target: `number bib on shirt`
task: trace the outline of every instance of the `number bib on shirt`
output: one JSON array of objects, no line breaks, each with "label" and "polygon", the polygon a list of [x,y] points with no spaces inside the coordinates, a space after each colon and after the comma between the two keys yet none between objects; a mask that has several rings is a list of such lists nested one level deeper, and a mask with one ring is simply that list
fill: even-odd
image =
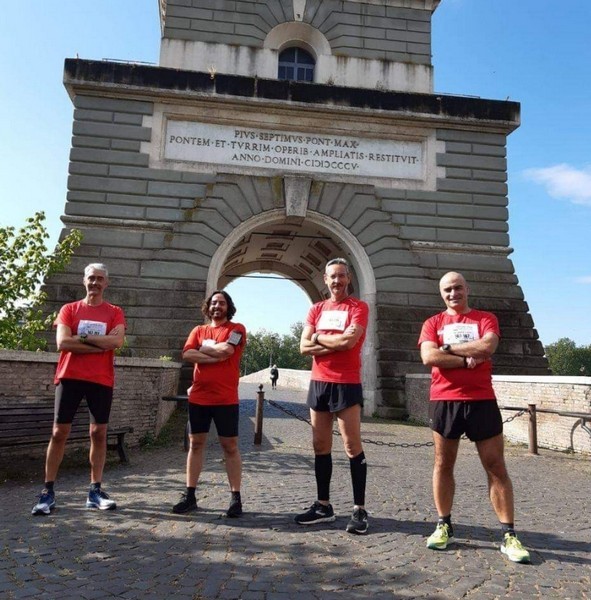
[{"label": "number bib on shirt", "polygon": [[474,341],[480,339],[478,329],[478,325],[475,323],[452,323],[444,325],[442,335],[444,344],[459,344]]}]

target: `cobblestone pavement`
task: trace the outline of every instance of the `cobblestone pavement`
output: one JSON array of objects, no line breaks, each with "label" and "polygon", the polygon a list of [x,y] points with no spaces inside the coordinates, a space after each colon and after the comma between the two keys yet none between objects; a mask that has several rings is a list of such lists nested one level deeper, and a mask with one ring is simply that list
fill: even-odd
[{"label": "cobblestone pavement", "polygon": [[[442,553],[426,549],[425,540],[432,530],[435,517],[431,494],[432,447],[409,448],[364,444],[369,466],[367,502],[371,524],[367,536],[353,536],[343,531],[351,512],[352,496],[348,464],[340,439],[335,437],[332,500],[338,517],[335,523],[304,527],[293,523],[293,516],[315,498],[310,426],[268,405],[265,410],[263,445],[253,446],[254,385],[241,385],[241,443],[244,465],[243,497],[245,513],[239,520],[220,517],[230,500],[221,456],[213,435],[198,494],[199,512],[178,516],[169,511],[184,486],[184,456],[181,439],[176,447],[132,452],[129,467],[110,462],[105,478],[105,488],[119,504],[114,512],[86,511],[87,467],[64,468],[56,486],[58,506],[50,517],[32,517],[29,512],[39,490],[39,483],[7,481],[0,486],[1,520],[0,598],[166,598],[268,600],[425,598],[430,599],[554,598],[569,599],[591,598],[591,468],[589,459],[546,451],[534,458],[522,447],[508,447],[507,458],[515,489],[517,526],[522,540],[532,552],[532,565],[511,564],[499,551],[499,528],[487,498],[485,478],[471,443],[462,442],[457,468],[457,489],[454,519],[458,543]],[[363,426],[363,438],[389,443],[429,442],[431,436],[426,428],[368,420]],[[304,393],[280,388],[266,394],[305,416]]]}]

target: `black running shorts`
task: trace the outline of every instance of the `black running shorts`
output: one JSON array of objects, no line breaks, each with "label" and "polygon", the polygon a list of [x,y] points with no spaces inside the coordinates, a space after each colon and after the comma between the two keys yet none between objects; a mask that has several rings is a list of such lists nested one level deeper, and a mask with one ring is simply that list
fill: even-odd
[{"label": "black running shorts", "polygon": [[108,424],[111,408],[114,388],[93,382],[70,379],[62,379],[55,392],[55,406],[54,410],[55,422],[59,424],[71,424],[83,398],[85,397],[89,411],[91,423],[100,424]]},{"label": "black running shorts", "polygon": [[307,399],[307,405],[313,410],[320,412],[328,412],[335,413],[351,406],[358,405],[363,406],[362,384],[333,383],[313,380],[310,383]]},{"label": "black running shorts", "polygon": [[503,429],[502,418],[496,400],[483,400],[479,401],[429,401],[429,427],[447,439],[458,439],[465,433],[468,438],[474,442],[480,441],[494,437],[502,433]]},{"label": "black running shorts", "polygon": [[189,434],[209,433],[211,421],[213,421],[215,425],[219,437],[237,437],[239,432],[239,404],[223,405],[201,405],[193,403],[188,403],[189,423]]}]

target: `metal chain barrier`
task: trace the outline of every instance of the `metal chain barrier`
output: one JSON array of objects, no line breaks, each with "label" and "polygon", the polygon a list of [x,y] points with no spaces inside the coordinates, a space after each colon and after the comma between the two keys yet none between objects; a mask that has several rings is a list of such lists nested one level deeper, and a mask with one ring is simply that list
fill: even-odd
[{"label": "metal chain barrier", "polygon": [[[393,442],[386,442],[367,439],[362,439],[361,441],[366,444],[372,444],[378,446],[382,446],[406,448],[412,448],[429,447],[434,445],[433,441],[422,443],[409,443],[403,442],[399,443]],[[270,405],[300,421],[304,422],[311,426],[311,420],[302,416],[270,399],[265,398],[265,400]],[[506,419],[503,424],[508,423],[528,412],[529,410],[525,409],[518,412],[514,415]],[[341,433],[337,430],[333,430],[332,433],[336,436],[341,436]],[[465,435],[461,439],[467,439]]]}]

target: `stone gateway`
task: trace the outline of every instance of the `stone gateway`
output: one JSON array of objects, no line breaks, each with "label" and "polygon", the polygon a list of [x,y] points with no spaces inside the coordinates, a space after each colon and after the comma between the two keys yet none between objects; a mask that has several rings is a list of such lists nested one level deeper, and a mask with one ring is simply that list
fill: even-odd
[{"label": "stone gateway", "polygon": [[370,305],[370,320],[363,352],[363,384],[366,413],[398,418],[405,414],[404,375],[425,372],[415,343],[423,320],[439,308],[438,281],[445,272],[458,269],[471,281],[473,304],[497,314],[503,339],[494,360],[496,374],[548,374],[547,364],[509,255],[506,137],[519,126],[519,103],[434,94],[431,55],[431,20],[439,0],[252,1],[159,0],[162,31],[160,66],[67,58],[63,78],[75,109],[64,230],[77,227],[85,237],[67,271],[46,281],[50,310],[73,298],[78,289],[80,268],[91,261],[110,264],[113,302],[127,308],[129,349],[133,356],[157,357],[169,353],[177,358],[205,295],[250,272],[273,272],[295,280],[315,303],[324,297],[323,269],[328,259],[342,255],[352,264],[354,294]]}]

